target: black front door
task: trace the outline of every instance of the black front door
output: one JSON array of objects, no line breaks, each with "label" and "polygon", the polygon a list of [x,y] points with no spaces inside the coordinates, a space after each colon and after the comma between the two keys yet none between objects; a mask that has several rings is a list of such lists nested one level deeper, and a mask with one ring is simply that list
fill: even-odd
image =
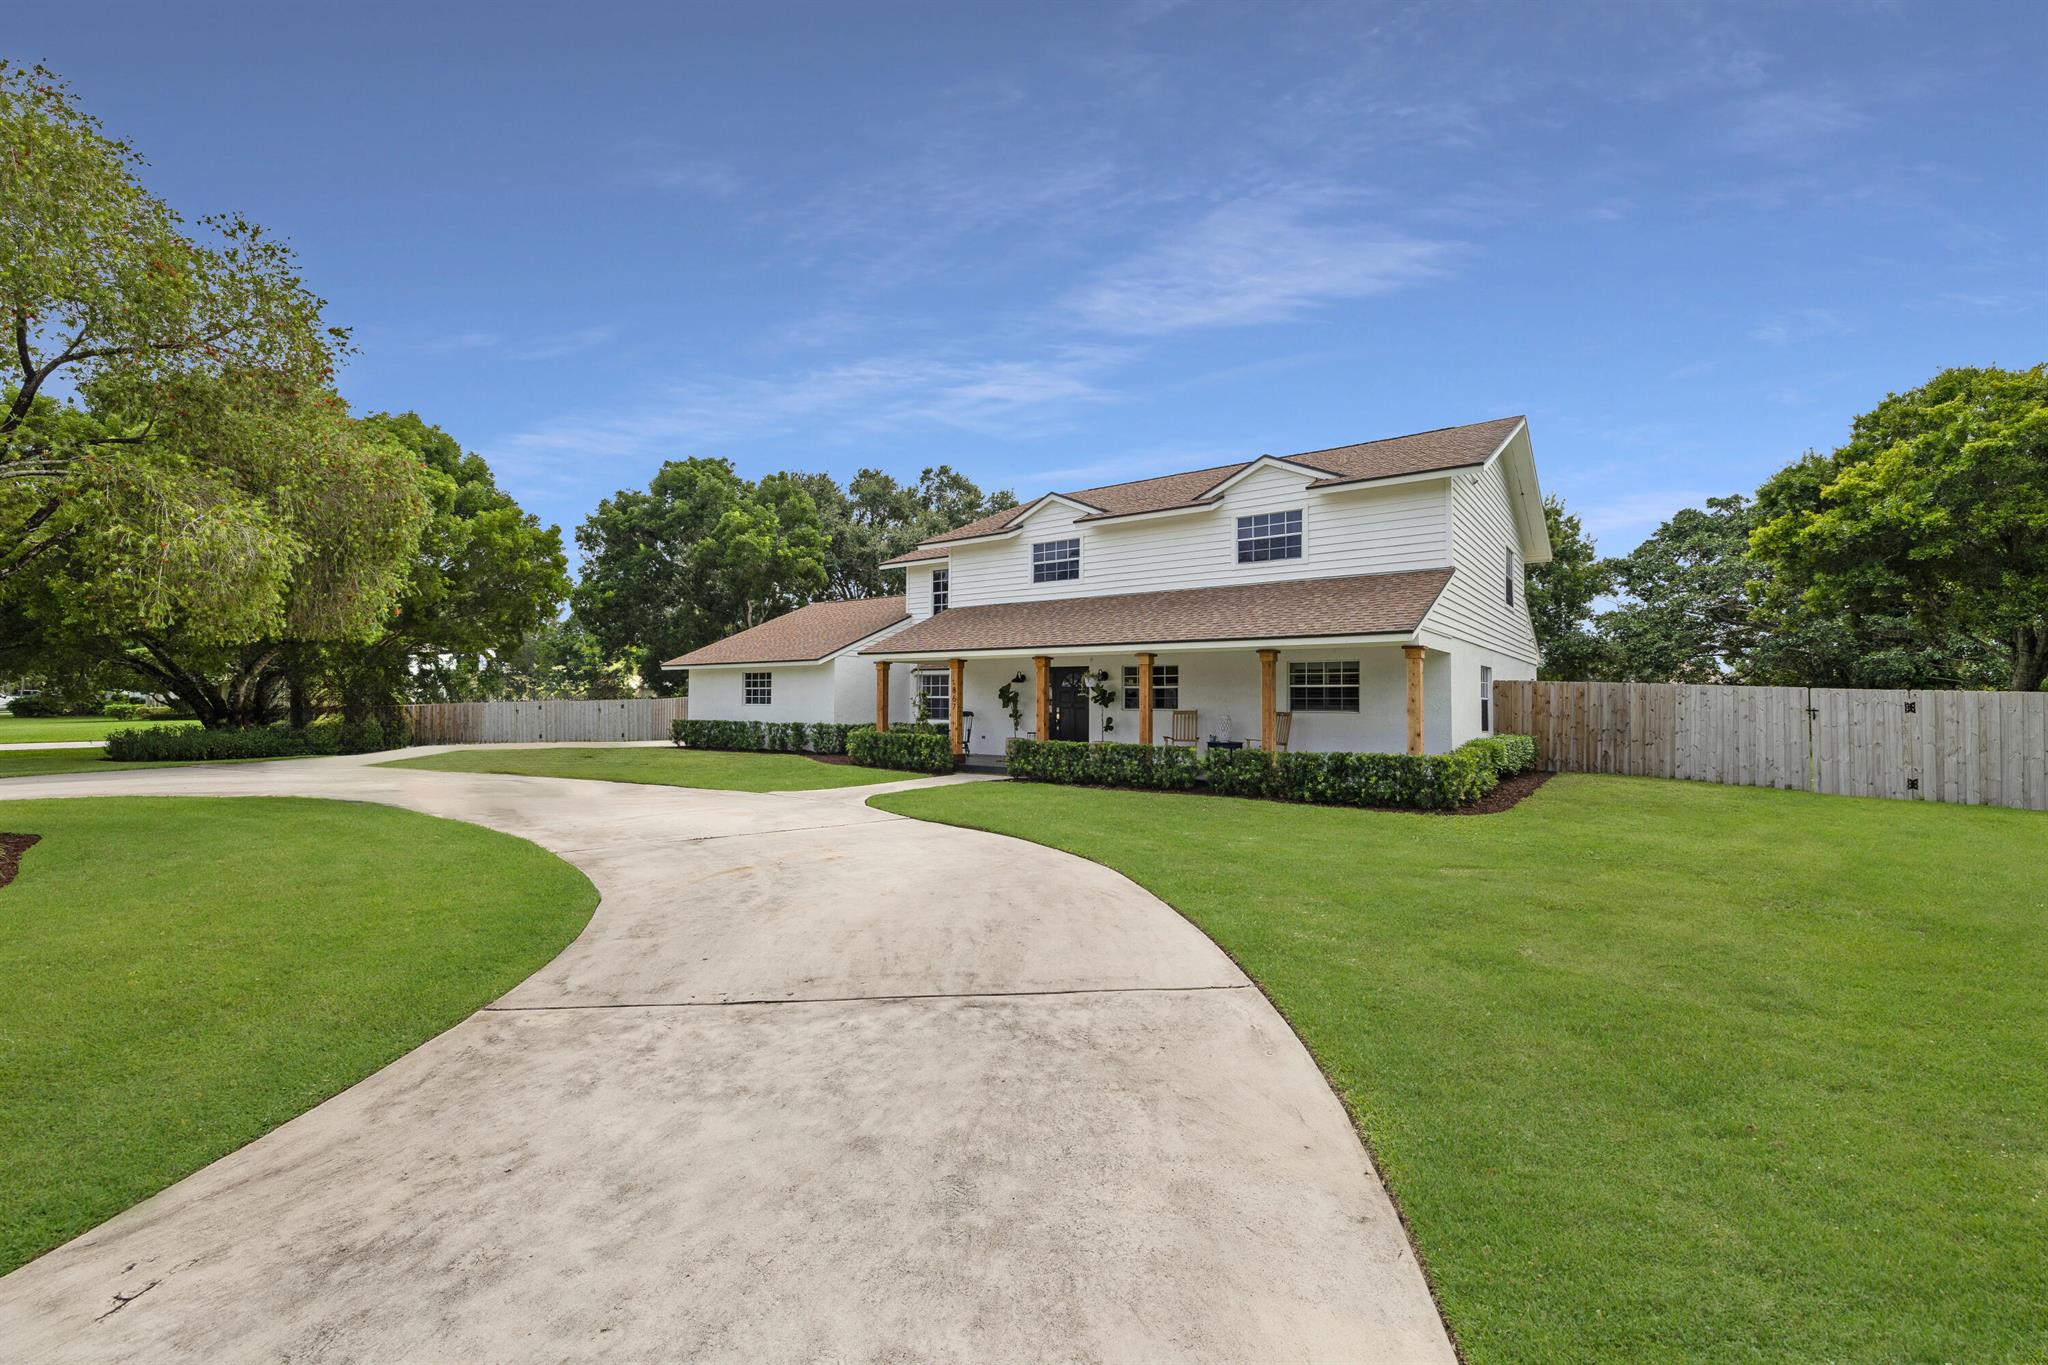
[{"label": "black front door", "polygon": [[1088,737],[1088,714],[1089,700],[1085,669],[1080,667],[1055,667],[1050,670],[1050,734],[1044,738],[1085,742]]}]

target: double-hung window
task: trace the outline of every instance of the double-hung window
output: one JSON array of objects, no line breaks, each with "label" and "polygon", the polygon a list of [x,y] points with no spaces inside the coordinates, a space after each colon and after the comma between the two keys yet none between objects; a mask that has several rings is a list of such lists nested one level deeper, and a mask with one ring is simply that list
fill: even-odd
[{"label": "double-hung window", "polygon": [[1493,670],[1487,666],[1480,666],[1480,695],[1479,728],[1482,733],[1490,734],[1492,730],[1491,719],[1491,702],[1493,686]]},{"label": "double-hung window", "polygon": [[926,718],[934,724],[949,724],[951,714],[951,680],[949,671],[926,671],[916,674],[918,694],[924,703]]},{"label": "double-hung window", "polygon": [[1303,552],[1303,513],[1299,508],[1286,511],[1240,516],[1237,520],[1237,562],[1243,564],[1302,558]]},{"label": "double-hung window", "polygon": [[768,705],[772,703],[772,672],[745,672],[743,676],[743,705]]},{"label": "double-hung window", "polygon": [[950,575],[949,568],[938,568],[933,571],[931,581],[931,599],[933,615],[947,610],[949,605],[950,587]]},{"label": "double-hung window", "polygon": [[1291,662],[1289,666],[1289,707],[1294,712],[1330,711],[1357,712],[1360,708],[1359,662],[1355,661]]},{"label": "double-hung window", "polygon": [[[1179,696],[1178,665],[1155,665],[1153,669],[1152,704],[1155,710],[1178,710]],[[1134,665],[1123,666],[1123,709],[1136,711],[1140,705],[1140,668]]]},{"label": "double-hung window", "polygon": [[1080,539],[1076,537],[1032,544],[1032,578],[1034,583],[1074,580],[1080,578]]}]

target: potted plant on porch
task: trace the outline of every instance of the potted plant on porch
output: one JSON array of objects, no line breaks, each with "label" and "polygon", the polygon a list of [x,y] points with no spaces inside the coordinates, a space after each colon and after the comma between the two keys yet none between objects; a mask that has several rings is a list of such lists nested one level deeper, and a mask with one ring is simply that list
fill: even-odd
[{"label": "potted plant on porch", "polygon": [[1100,670],[1092,677],[1089,693],[1091,701],[1102,711],[1101,722],[1101,739],[1107,743],[1116,723],[1110,709],[1118,699],[1118,692],[1109,684],[1110,675],[1107,670]]}]

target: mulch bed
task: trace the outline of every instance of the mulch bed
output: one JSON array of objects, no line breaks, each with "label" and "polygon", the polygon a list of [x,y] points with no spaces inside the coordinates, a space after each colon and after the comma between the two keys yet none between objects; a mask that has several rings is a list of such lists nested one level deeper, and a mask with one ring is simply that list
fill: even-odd
[{"label": "mulch bed", "polygon": [[1492,792],[1479,800],[1463,807],[1429,813],[1449,816],[1482,815],[1504,812],[1519,803],[1551,778],[1555,774],[1539,771],[1526,771],[1500,781]]},{"label": "mulch bed", "polygon": [[853,763],[849,756],[841,754],[826,754],[806,753],[804,756],[814,761],[826,764],[839,765],[847,765]]},{"label": "mulch bed", "polygon": [[39,841],[42,836],[35,834],[0,833],[0,887],[4,887],[13,881],[18,872],[20,860],[25,851]]}]

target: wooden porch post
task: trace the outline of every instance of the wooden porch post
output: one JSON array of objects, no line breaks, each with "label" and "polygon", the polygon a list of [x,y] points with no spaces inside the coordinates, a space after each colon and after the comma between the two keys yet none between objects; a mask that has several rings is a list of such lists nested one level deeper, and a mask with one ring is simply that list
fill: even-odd
[{"label": "wooden porch post", "polygon": [[1034,656],[1033,660],[1036,682],[1036,739],[1043,741],[1049,738],[1050,714],[1050,695],[1049,670],[1051,660],[1049,656]]},{"label": "wooden porch post", "polygon": [[1154,741],[1153,685],[1155,653],[1138,653],[1139,667],[1139,727],[1138,744],[1151,746]]},{"label": "wooden porch post", "polygon": [[1275,754],[1276,734],[1276,670],[1278,649],[1261,649],[1257,651],[1260,673],[1260,746],[1262,751],[1269,756]]},{"label": "wooden porch post", "polygon": [[875,687],[876,707],[875,728],[879,731],[886,731],[889,727],[889,686],[890,664],[886,661],[877,661],[875,665],[876,671],[876,682]]},{"label": "wooden porch post", "polygon": [[1407,751],[1411,756],[1424,754],[1424,667],[1425,647],[1418,645],[1407,645],[1402,647],[1406,660],[1406,696],[1408,730],[1407,735]]},{"label": "wooden porch post", "polygon": [[950,680],[949,694],[950,698],[950,744],[953,757],[958,760],[964,757],[964,660],[955,658],[949,660]]}]

